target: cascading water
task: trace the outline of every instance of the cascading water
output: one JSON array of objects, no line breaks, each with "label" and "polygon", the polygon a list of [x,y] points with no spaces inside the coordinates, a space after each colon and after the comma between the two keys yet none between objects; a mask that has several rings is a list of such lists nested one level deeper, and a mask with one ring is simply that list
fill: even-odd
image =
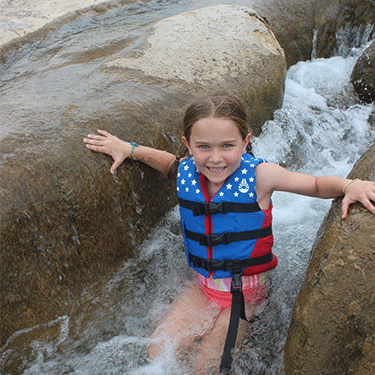
[{"label": "cascading water", "polygon": [[[192,275],[186,264],[177,208],[174,208],[153,232],[148,240],[139,247],[137,257],[128,261],[104,284],[95,285],[85,291],[81,299],[68,316],[64,316],[48,323],[18,332],[11,337],[0,352],[0,370],[4,374],[42,375],[81,374],[90,375],[119,374],[194,374],[188,365],[177,362],[172,349],[153,362],[147,363],[146,347],[150,341],[149,336],[185,284],[190,282]],[[356,100],[349,82],[350,73],[355,61],[355,56],[347,56],[301,62],[289,69],[283,108],[275,113],[275,119],[266,124],[261,135],[253,141],[254,154],[291,169],[316,175],[330,174],[345,176],[359,157],[375,141],[375,125],[369,119],[374,110],[374,105],[362,105]],[[250,326],[234,362],[233,369],[234,374],[258,374],[277,375],[283,373],[283,347],[295,299],[303,279],[315,234],[331,202],[283,193],[275,193],[273,198],[275,243],[274,252],[279,257],[279,266],[270,273],[273,281],[273,291],[268,305],[258,321]]]}]

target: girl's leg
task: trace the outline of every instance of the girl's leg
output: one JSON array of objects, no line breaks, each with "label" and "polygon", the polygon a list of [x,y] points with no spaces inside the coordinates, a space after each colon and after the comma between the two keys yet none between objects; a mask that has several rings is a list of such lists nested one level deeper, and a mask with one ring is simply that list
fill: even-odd
[{"label": "girl's leg", "polygon": [[198,284],[194,281],[190,287],[189,285],[180,296],[173,304],[170,312],[163,320],[152,335],[155,342],[149,349],[148,353],[151,358],[156,356],[167,347],[172,347],[179,352],[188,352],[198,338],[210,331],[220,310],[218,307],[212,307]]},{"label": "girl's leg", "polygon": [[[219,370],[225,342],[228,330],[231,311],[230,307],[221,311],[218,316],[211,331],[205,334],[200,342],[200,346],[198,347],[196,357],[194,361],[195,373],[199,375],[217,374]],[[246,303],[245,306],[247,319],[251,320],[255,315],[260,313],[264,308],[266,301],[258,303]],[[242,340],[246,332],[248,332],[250,328],[250,323],[240,319],[237,338],[237,342]]]}]

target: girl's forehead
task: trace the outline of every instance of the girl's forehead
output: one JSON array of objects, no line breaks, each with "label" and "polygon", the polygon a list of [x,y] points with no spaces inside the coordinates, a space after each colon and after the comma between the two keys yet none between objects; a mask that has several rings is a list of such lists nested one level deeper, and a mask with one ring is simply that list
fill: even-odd
[{"label": "girl's forehead", "polygon": [[191,134],[192,137],[225,137],[236,138],[241,136],[238,126],[233,120],[228,119],[214,118],[210,117],[210,118],[201,119],[194,123]]}]

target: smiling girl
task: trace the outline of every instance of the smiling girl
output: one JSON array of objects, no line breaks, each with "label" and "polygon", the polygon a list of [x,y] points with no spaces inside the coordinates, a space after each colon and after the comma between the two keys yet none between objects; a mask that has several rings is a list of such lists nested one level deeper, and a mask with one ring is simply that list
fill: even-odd
[{"label": "smiling girl", "polygon": [[210,369],[219,367],[220,356],[223,351],[220,372],[227,373],[231,366],[233,349],[236,341],[239,317],[250,320],[262,311],[268,292],[267,272],[277,266],[277,258],[272,253],[273,238],[272,231],[272,207],[271,196],[274,191],[282,191],[327,199],[345,195],[342,204],[342,219],[347,216],[350,203],[360,202],[375,215],[375,182],[354,180],[331,176],[317,177],[288,170],[250,155],[250,136],[245,111],[238,99],[228,94],[219,92],[199,99],[188,107],[183,120],[184,127],[183,144],[176,155],[163,151],[123,141],[105,131],[99,130],[99,135],[89,135],[84,141],[89,149],[111,155],[114,161],[109,172],[114,173],[120,164],[128,157],[144,163],[168,176],[177,178],[177,191],[179,199],[181,220],[188,263],[197,273],[196,281],[175,301],[170,312],[158,327],[153,335],[155,344],[148,350],[151,357],[156,356],[167,346],[177,348],[180,353],[188,353],[194,347],[194,363],[197,374],[207,374]]}]

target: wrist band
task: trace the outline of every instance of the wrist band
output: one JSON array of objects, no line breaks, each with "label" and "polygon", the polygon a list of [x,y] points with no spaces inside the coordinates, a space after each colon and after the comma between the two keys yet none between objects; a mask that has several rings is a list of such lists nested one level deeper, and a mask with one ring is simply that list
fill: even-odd
[{"label": "wrist band", "polygon": [[135,147],[139,147],[139,145],[134,142],[130,142],[131,146],[132,144],[131,152],[129,158],[133,158],[131,159],[135,160],[133,156],[134,150]]},{"label": "wrist band", "polygon": [[348,186],[354,182],[359,181],[361,181],[361,179],[357,178],[349,182],[344,186],[342,190],[344,195],[347,193],[345,191]]}]

